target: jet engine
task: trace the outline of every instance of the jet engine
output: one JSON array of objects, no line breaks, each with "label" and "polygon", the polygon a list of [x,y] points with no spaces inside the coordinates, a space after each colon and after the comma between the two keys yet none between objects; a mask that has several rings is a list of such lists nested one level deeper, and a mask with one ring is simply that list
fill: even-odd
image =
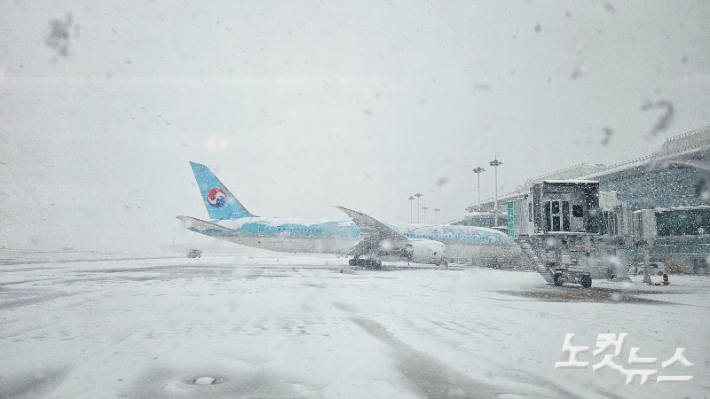
[{"label": "jet engine", "polygon": [[438,241],[423,239],[408,239],[403,247],[397,248],[399,250],[401,258],[418,263],[433,264],[439,265],[444,262],[443,258],[445,250],[445,245]]},{"label": "jet engine", "polygon": [[377,243],[373,243],[368,240],[363,240],[356,246],[352,252],[356,256],[372,256],[382,259],[411,261],[416,263],[433,264],[439,265],[445,263],[443,259],[445,250],[445,246],[442,242],[426,239],[407,239],[406,241],[394,242],[387,240]]}]

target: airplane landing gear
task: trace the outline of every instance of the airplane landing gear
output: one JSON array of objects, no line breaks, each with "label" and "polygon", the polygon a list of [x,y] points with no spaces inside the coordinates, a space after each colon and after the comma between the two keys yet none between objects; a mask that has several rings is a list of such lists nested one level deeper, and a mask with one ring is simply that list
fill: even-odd
[{"label": "airplane landing gear", "polygon": [[362,267],[372,269],[381,270],[383,266],[381,260],[377,259],[363,259],[355,258],[349,260],[349,266],[355,266]]}]

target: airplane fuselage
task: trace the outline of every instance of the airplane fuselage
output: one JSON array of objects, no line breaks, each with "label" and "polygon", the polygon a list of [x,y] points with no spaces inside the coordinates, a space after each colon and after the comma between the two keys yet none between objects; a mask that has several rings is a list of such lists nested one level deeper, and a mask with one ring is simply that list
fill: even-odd
[{"label": "airplane fuselage", "polygon": [[351,220],[330,220],[260,217],[249,212],[206,165],[190,162],[200,192],[211,221],[206,221],[186,216],[177,216],[187,229],[209,236],[249,246],[282,252],[296,252],[342,254],[353,255],[350,265],[381,268],[381,258],[404,259],[420,263],[430,263],[439,265],[446,262],[446,258],[464,258],[483,263],[511,260],[520,253],[520,249],[506,234],[490,229],[468,226],[392,223],[383,223],[365,214],[341,206],[337,207],[349,216]]},{"label": "airplane fuselage", "polygon": [[[244,245],[280,252],[347,254],[365,236],[354,222],[349,220],[331,221],[327,220],[262,217],[247,217],[234,220],[212,221],[218,228],[196,224],[187,227],[199,233]],[[443,243],[446,248],[445,252],[447,258],[459,258],[476,259],[496,257],[501,260],[513,258],[519,254],[519,246],[504,234],[490,229],[468,226],[395,223],[384,223],[390,228],[412,240],[431,240]]]}]

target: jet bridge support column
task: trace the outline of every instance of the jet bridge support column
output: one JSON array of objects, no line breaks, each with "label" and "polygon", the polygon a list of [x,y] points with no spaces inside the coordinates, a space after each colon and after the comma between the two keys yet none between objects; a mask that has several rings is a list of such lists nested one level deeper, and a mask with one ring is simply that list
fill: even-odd
[{"label": "jet bridge support column", "polygon": [[644,243],[643,248],[643,255],[644,271],[644,275],[643,282],[647,284],[649,284],[652,282],[650,277],[649,270],[650,266],[649,257],[649,245]]}]

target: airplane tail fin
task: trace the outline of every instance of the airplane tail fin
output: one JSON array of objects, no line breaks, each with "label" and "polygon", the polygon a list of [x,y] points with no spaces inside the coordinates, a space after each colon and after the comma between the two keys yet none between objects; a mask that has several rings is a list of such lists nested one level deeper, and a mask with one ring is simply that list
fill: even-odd
[{"label": "airplane tail fin", "polygon": [[190,162],[195,177],[210,218],[214,220],[235,219],[247,217],[254,217],[234,196],[210,170],[206,165]]}]

